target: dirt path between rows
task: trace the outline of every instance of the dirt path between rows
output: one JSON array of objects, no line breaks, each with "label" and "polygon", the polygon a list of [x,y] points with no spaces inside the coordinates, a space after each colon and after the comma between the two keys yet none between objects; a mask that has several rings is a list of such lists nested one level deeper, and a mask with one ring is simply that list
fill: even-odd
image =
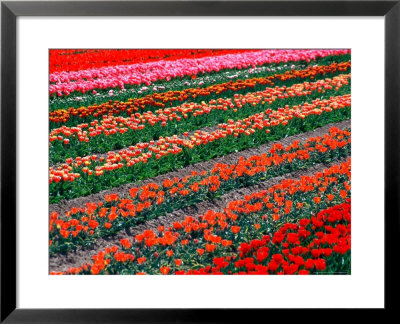
[{"label": "dirt path between rows", "polygon": [[152,182],[156,183],[161,185],[164,180],[176,177],[180,178],[190,174],[191,171],[195,171],[200,172],[204,170],[210,171],[216,163],[221,163],[232,164],[236,163],[241,156],[247,158],[254,155],[258,155],[266,152],[270,150],[274,143],[281,143],[285,145],[291,144],[294,140],[300,140],[300,142],[305,142],[308,138],[313,137],[320,136],[328,132],[329,129],[334,126],[343,129],[351,126],[351,119],[336,123],[330,124],[312,131],[307,132],[288,137],[252,148],[233,153],[206,161],[193,164],[179,170],[166,173],[153,178],[134,183],[131,183],[108,189],[92,195],[69,200],[63,200],[56,204],[49,205],[49,214],[54,211],[60,213],[58,214],[63,215],[73,207],[85,207],[87,202],[96,202],[103,201],[106,194],[114,193],[118,193],[120,197],[129,197],[129,189],[135,186],[140,186]]},{"label": "dirt path between rows", "polygon": [[76,267],[91,262],[91,257],[106,248],[115,245],[119,245],[120,239],[125,238],[132,237],[142,232],[147,229],[157,230],[158,226],[163,225],[166,227],[172,226],[173,222],[181,221],[188,215],[196,217],[203,214],[210,209],[221,212],[228,202],[234,200],[241,199],[246,195],[268,188],[278,183],[284,179],[292,178],[296,179],[306,175],[312,175],[325,169],[335,164],[345,161],[345,159],[327,164],[321,163],[313,166],[305,170],[300,170],[270,179],[259,184],[252,186],[235,190],[228,193],[215,200],[202,202],[196,205],[184,208],[146,222],[131,228],[127,231],[123,230],[112,237],[98,239],[91,249],[86,249],[80,248],[76,251],[72,251],[65,255],[57,255],[49,258],[49,271],[64,271],[71,267]]}]

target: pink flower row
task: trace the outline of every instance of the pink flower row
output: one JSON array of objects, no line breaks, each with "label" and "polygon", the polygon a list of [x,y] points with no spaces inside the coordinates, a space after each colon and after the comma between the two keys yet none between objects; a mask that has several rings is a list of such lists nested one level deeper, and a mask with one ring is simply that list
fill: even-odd
[{"label": "pink flower row", "polygon": [[119,87],[123,89],[125,85],[144,84],[149,85],[155,81],[164,79],[168,81],[172,78],[208,72],[217,71],[224,69],[243,68],[271,63],[275,63],[304,60],[309,61],[316,58],[334,55],[342,55],[350,53],[350,50],[261,50],[261,51],[237,53],[193,59],[182,59],[174,61],[162,60],[154,62],[125,65],[69,72],[58,72],[50,74],[50,82],[57,82],[49,85],[49,93],[52,94],[56,93],[60,96],[69,94],[74,91],[78,91],[84,93],[96,89],[114,88]]}]

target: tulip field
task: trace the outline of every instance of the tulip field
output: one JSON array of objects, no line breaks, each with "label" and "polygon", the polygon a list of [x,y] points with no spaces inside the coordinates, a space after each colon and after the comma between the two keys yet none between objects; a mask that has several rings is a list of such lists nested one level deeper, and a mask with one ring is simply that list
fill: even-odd
[{"label": "tulip field", "polygon": [[248,274],[335,275],[351,273],[351,50],[344,49],[51,49],[49,55],[49,272],[53,275],[241,275]]}]

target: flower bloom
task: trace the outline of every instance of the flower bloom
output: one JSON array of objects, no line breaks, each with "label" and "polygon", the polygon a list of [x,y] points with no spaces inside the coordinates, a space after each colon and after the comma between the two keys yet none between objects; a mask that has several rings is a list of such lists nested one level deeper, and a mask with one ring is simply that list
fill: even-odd
[{"label": "flower bloom", "polygon": [[232,226],[231,229],[232,232],[236,234],[237,233],[240,231],[240,227],[238,226]]}]

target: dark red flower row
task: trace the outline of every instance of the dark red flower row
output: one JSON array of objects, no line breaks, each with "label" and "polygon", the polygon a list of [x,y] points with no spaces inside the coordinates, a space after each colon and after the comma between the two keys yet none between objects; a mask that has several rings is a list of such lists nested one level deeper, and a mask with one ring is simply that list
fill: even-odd
[{"label": "dark red flower row", "polygon": [[[175,274],[266,274],[297,274],[324,273],[329,274],[350,272],[351,226],[351,200],[348,198],[347,202],[327,209],[320,212],[314,217],[301,219],[295,223],[287,223],[274,233],[271,240],[270,235],[264,235],[262,239],[255,239],[248,243],[243,242],[238,249],[240,253],[238,257],[217,257],[213,259],[213,264],[198,270],[176,271]],[[232,269],[227,271],[224,269]]]}]

